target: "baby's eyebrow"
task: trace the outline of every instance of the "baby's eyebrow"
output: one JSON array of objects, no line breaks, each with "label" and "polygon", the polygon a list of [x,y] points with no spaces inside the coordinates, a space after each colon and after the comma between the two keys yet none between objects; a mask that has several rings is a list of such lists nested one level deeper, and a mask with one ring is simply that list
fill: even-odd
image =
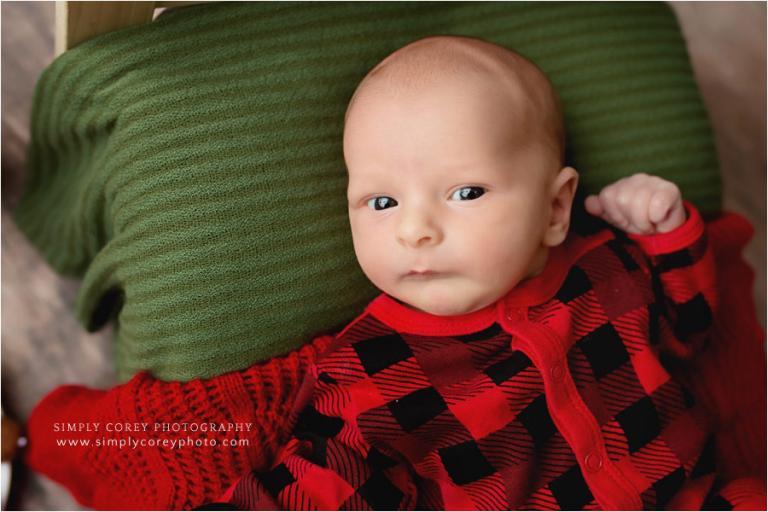
[{"label": "baby's eyebrow", "polygon": [[354,202],[361,199],[365,196],[375,191],[374,187],[365,186],[367,187],[353,186],[348,186],[346,195],[349,202]]},{"label": "baby's eyebrow", "polygon": [[369,190],[368,189],[385,187],[391,185],[392,179],[390,175],[386,171],[376,170],[357,170],[348,174],[348,190],[352,190],[355,191],[363,189]]},{"label": "baby's eyebrow", "polygon": [[478,164],[475,162],[461,162],[449,161],[446,163],[436,164],[442,169],[456,172],[476,168]]}]

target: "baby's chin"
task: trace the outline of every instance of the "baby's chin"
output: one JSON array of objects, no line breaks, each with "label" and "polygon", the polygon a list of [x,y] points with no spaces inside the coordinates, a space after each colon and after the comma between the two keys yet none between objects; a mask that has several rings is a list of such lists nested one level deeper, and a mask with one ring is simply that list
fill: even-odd
[{"label": "baby's chin", "polygon": [[454,316],[466,314],[479,310],[494,302],[494,298],[472,296],[471,294],[451,292],[442,292],[439,290],[421,290],[420,293],[403,293],[393,296],[403,303],[417,310],[439,316]]}]

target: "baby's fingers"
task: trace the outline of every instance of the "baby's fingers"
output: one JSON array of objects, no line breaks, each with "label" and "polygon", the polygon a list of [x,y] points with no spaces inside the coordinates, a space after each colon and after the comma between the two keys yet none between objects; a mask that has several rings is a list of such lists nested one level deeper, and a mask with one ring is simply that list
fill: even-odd
[{"label": "baby's fingers", "polygon": [[674,184],[668,183],[668,186],[662,187],[654,191],[649,203],[648,210],[649,219],[655,226],[657,232],[662,233],[670,231],[674,229],[685,222],[685,211],[679,189]]},{"label": "baby's fingers", "polygon": [[642,187],[634,191],[629,207],[630,226],[627,230],[632,233],[643,234],[650,234],[653,230],[653,226],[650,217],[650,203],[652,196],[652,189]]},{"label": "baby's fingers", "polygon": [[669,213],[679,195],[677,187],[670,183],[664,186],[661,186],[653,190],[653,193],[649,204],[649,208],[648,212],[650,220],[655,224],[661,222]]},{"label": "baby's fingers", "polygon": [[589,195],[585,200],[585,208],[587,212],[594,216],[600,217],[603,213],[603,208],[598,196],[594,195]]},{"label": "baby's fingers", "polygon": [[613,185],[606,186],[599,194],[599,199],[603,210],[601,216],[605,220],[616,227],[623,229],[628,228],[630,223],[626,207],[629,197],[624,193],[625,189],[625,180],[621,180]]}]

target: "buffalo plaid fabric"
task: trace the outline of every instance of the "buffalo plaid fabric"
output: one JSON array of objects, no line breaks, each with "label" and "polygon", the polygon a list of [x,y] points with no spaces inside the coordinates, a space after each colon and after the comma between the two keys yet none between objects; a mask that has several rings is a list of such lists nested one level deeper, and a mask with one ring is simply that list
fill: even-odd
[{"label": "buffalo plaid fabric", "polygon": [[713,261],[699,214],[687,203],[688,221],[672,233],[630,237],[608,229],[586,236],[571,235],[564,245],[552,251],[544,273],[519,285],[500,301],[479,311],[456,317],[439,317],[416,311],[383,294],[341,333],[306,381],[293,435],[269,472],[245,475],[224,495],[224,502],[243,509],[651,509],[699,506],[712,499],[714,471],[708,421],[686,390],[670,376],[669,367],[694,354],[705,342],[716,304]]}]

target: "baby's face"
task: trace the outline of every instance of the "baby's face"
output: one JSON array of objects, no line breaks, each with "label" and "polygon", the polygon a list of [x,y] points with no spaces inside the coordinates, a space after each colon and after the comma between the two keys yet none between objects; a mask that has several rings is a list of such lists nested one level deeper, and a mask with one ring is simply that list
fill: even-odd
[{"label": "baby's face", "polygon": [[465,88],[456,83],[432,88],[428,95],[403,93],[394,97],[386,93],[372,93],[361,98],[350,112],[345,131],[344,149],[349,175],[348,195],[350,220],[356,254],[363,271],[380,290],[413,307],[437,315],[456,315],[478,310],[498,300],[521,281],[542,271],[548,253],[542,239],[549,221],[551,184],[560,167],[556,159],[530,132],[530,125],[506,111],[495,87]]}]

